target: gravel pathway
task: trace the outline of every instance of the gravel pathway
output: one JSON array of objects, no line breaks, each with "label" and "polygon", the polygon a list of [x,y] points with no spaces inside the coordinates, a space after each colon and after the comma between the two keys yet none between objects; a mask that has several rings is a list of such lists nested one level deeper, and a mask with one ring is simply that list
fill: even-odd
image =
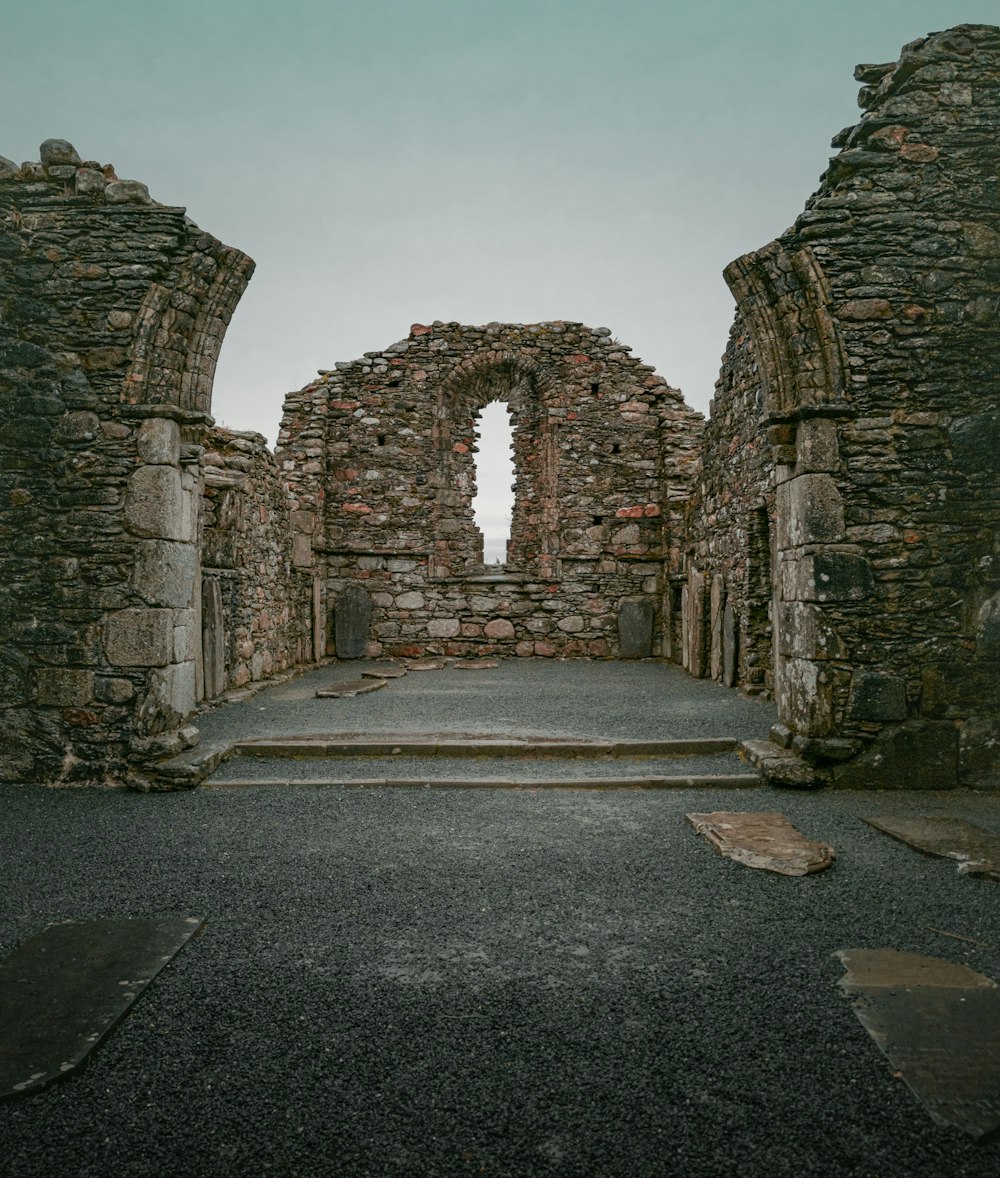
[{"label": "gravel pathway", "polygon": [[[5,954],[53,919],[168,914],[203,916],[207,927],[159,976],[81,1074],[29,1099],[0,1107],[0,1172],[21,1177],[299,1175],[690,1176],[996,1178],[1000,1145],[975,1147],[957,1132],[938,1128],[888,1067],[837,990],[839,947],[889,946],[966,962],[1000,981],[1000,891],[992,884],[957,875],[954,863],[924,857],[861,823],[860,814],[942,812],[998,829],[996,796],[694,791],[215,789],[165,795],[11,787],[0,789],[0,946]],[[796,880],[747,869],[718,856],[684,821],[685,810],[782,808],[806,835],[832,841],[839,857],[830,871]]]}]

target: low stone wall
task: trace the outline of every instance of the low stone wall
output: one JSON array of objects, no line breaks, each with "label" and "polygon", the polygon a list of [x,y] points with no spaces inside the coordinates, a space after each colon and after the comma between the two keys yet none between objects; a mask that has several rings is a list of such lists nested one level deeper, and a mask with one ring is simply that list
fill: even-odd
[{"label": "low stone wall", "polygon": [[338,561],[331,559],[330,598],[333,604],[332,633],[337,634],[336,604],[351,587],[363,587],[371,599],[370,639],[365,650],[369,656],[389,655],[411,657],[427,654],[606,658],[623,654],[618,620],[626,627],[625,656],[661,655],[663,638],[657,602],[663,586],[661,562],[622,563],[620,573],[579,571],[558,581],[538,581],[524,575],[500,573],[433,579],[427,576],[427,560],[383,557],[365,557],[341,563],[343,574],[338,576]]}]

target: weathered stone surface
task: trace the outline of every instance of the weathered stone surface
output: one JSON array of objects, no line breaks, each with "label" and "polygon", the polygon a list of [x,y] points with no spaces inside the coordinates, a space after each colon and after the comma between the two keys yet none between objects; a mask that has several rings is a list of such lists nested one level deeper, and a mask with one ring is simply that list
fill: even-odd
[{"label": "weathered stone surface", "polygon": [[951,789],[957,785],[958,752],[958,732],[953,723],[933,721],[911,721],[888,730],[851,761],[832,768],[832,782],[836,787],[857,789]]},{"label": "weathered stone surface", "polygon": [[826,474],[802,474],[777,487],[778,543],[781,548],[788,549],[810,544],[837,543],[844,539],[845,520],[843,500],[832,477]]},{"label": "weathered stone surface", "polygon": [[453,664],[453,668],[457,670],[469,670],[478,671],[483,670],[496,669],[499,665],[495,660],[481,659],[473,659],[471,660],[463,660],[457,661]]},{"label": "weathered stone surface", "polygon": [[163,667],[171,661],[173,654],[174,611],[169,609],[145,608],[130,608],[110,614],[104,623],[104,647],[109,663],[115,667]]},{"label": "weathered stone surface", "polygon": [[738,633],[736,617],[736,613],[731,602],[727,600],[722,617],[722,680],[725,686],[733,687],[737,681],[738,663]]},{"label": "weathered stone surface", "polygon": [[335,645],[337,658],[355,658],[364,657],[367,652],[369,632],[372,610],[371,596],[366,589],[356,585],[349,585],[338,594],[335,601]]},{"label": "weathered stone surface", "polygon": [[128,1012],[147,985],[200,928],[203,920],[192,917],[167,917],[158,919],[69,921],[52,924],[0,963],[0,1002],[3,1051],[0,1055],[0,1101],[38,1091],[76,1072],[109,1032]]},{"label": "weathered stone surface", "polygon": [[382,679],[387,680],[396,679],[404,677],[407,673],[406,669],[396,666],[389,665],[369,670],[362,671],[362,678]]},{"label": "weathered stone surface", "polygon": [[54,138],[45,140],[40,146],[40,159],[43,166],[48,167],[63,165],[78,166],[83,162],[79,154],[70,142],[63,139]]},{"label": "weathered stone surface", "polygon": [[133,572],[132,584],[147,604],[185,609],[192,604],[199,554],[194,544],[165,540],[143,540],[137,546],[137,557]]},{"label": "weathered stone surface", "polygon": [[907,709],[905,683],[897,677],[877,671],[859,670],[852,675],[847,712],[848,719],[880,723],[905,720],[907,716]]},{"label": "weathered stone surface", "polygon": [[35,699],[39,704],[69,707],[88,705],[93,699],[95,691],[95,676],[92,670],[72,668],[50,668],[38,668],[35,674]]},{"label": "weathered stone surface", "polygon": [[220,583],[216,578],[202,580],[202,637],[204,688],[205,698],[214,699],[226,690],[226,672],[224,618]]},{"label": "weathered stone surface", "polygon": [[140,702],[139,711],[143,730],[153,734],[184,725],[193,713],[197,703],[195,666],[193,662],[158,667],[150,673],[145,694]]},{"label": "weathered stone surface", "polygon": [[373,692],[386,687],[387,683],[385,679],[362,678],[357,680],[343,681],[326,688],[320,689],[315,692],[316,698],[330,699],[349,698]]},{"label": "weathered stone surface", "polygon": [[[81,671],[76,688],[43,673],[37,681],[43,697],[26,727],[14,713],[24,702],[10,699],[0,729],[27,748],[19,769],[23,781],[124,783],[130,779],[127,749],[194,706],[190,686],[198,623],[186,610],[196,569],[196,494],[200,445],[210,407],[212,374],[227,322],[253,268],[249,259],[194,228],[181,208],[117,205],[107,191],[114,169],[83,160],[66,141],[46,141],[42,163],[0,172],[0,288],[5,293],[0,340],[0,482],[0,549],[3,553],[4,646],[34,669]],[[189,542],[193,550],[186,560],[165,545],[155,556],[152,541]],[[4,593],[14,583],[29,592]]]},{"label": "weathered stone surface", "polygon": [[1000,880],[1000,836],[961,819],[941,816],[927,816],[918,818],[868,817],[863,820],[893,837],[929,854],[956,859],[959,863],[958,873],[974,875]]},{"label": "weathered stone surface", "polygon": [[131,180],[116,180],[108,183],[105,189],[106,198],[110,203],[119,204],[150,204],[151,198],[147,186],[139,181]]},{"label": "weathered stone surface", "polygon": [[457,636],[460,631],[460,621],[455,618],[433,618],[426,625],[426,633],[431,639],[442,638],[449,638]]},{"label": "weathered stone surface", "polygon": [[769,740],[748,740],[741,743],[741,747],[747,758],[759,771],[766,784],[777,787],[811,789],[824,784],[824,779],[818,775],[815,767],[794,752],[791,747],[782,747]]},{"label": "weathered stone surface", "polygon": [[645,600],[628,600],[621,603],[618,610],[618,636],[619,658],[644,658],[652,656],[654,612],[652,603]]},{"label": "weathered stone surface", "polygon": [[784,815],[777,812],[740,813],[734,812],[714,812],[710,813],[690,813],[685,816],[698,833],[702,835],[725,856],[745,865],[791,876],[799,876],[823,870],[832,864],[835,850],[827,844],[805,838]]},{"label": "weathered stone surface", "polygon": [[77,195],[84,195],[102,192],[107,184],[107,180],[103,173],[94,169],[80,168],[75,171],[74,182]]},{"label": "weathered stone surface", "polygon": [[138,432],[136,443],[137,455],[141,462],[153,465],[167,465],[176,466],[180,458],[180,428],[176,421],[162,418],[149,418],[142,422]]},{"label": "weathered stone surface", "polygon": [[177,541],[192,541],[189,513],[189,502],[183,490],[180,471],[172,467],[163,465],[146,465],[140,467],[131,475],[126,489],[124,518],[127,527],[136,536],[158,538]]},{"label": "weathered stone surface", "polygon": [[889,1062],[894,1077],[901,1077],[937,1124],[960,1129],[981,1144],[1000,1134],[1000,990],[991,979],[961,964],[890,949],[850,949],[837,952],[847,971],[839,986],[852,999],[856,1015]]}]

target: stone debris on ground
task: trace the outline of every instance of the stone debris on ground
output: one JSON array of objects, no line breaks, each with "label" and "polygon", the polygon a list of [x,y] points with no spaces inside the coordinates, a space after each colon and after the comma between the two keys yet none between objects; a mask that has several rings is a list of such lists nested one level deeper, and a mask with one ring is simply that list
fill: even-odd
[{"label": "stone debris on ground", "polygon": [[1000,1136],[1000,990],[992,979],[961,964],[893,949],[847,949],[835,953],[848,971],[838,984],[845,995],[853,999],[854,1013],[889,1061],[894,1076],[903,1080],[937,1124],[960,1129],[981,1144]]},{"label": "stone debris on ground", "polygon": [[714,812],[710,813],[689,813],[685,816],[697,832],[702,835],[723,855],[745,865],[791,876],[799,876],[823,870],[831,865],[835,856],[834,848],[825,843],[808,839],[799,832],[784,815],[778,812]]},{"label": "stone debris on ground", "polygon": [[387,666],[383,667],[377,666],[371,669],[362,671],[362,678],[371,679],[398,679],[404,677],[407,673],[406,669],[396,666]]},{"label": "stone debris on ground", "polygon": [[368,679],[350,680],[335,684],[329,687],[316,690],[315,694],[316,698],[350,698],[379,690],[387,686],[387,681],[383,678],[377,679]]},{"label": "stone debris on ground", "polygon": [[438,670],[442,669],[447,665],[445,660],[424,660],[407,663],[407,670],[419,672]]},{"label": "stone debris on ground", "polygon": [[453,665],[454,669],[463,670],[485,670],[496,669],[498,665],[497,661],[488,659],[480,660],[468,660],[456,661]]},{"label": "stone debris on ground", "polygon": [[939,816],[925,816],[913,818],[887,817],[866,817],[864,821],[894,838],[930,855],[952,858],[959,861],[958,872],[1000,881],[1000,836],[961,819]]}]

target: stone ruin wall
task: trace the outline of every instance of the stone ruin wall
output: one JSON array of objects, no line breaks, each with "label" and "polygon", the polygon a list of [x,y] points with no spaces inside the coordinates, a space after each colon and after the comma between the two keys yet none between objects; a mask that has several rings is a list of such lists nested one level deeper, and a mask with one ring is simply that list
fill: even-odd
[{"label": "stone ruin wall", "polygon": [[309,570],[296,566],[289,494],[277,457],[268,450],[265,438],[260,434],[215,427],[208,432],[202,457],[201,550],[201,587],[205,696],[208,700],[323,656],[313,649],[313,578]]},{"label": "stone ruin wall", "polygon": [[[671,567],[679,567],[682,512],[689,490],[701,420],[650,366],[642,364],[606,330],[564,322],[467,327],[456,323],[413,326],[409,338],[328,372],[287,402],[278,451],[286,469],[294,471],[300,560],[322,561],[326,572],[329,651],[340,655],[516,655],[609,657],[620,653],[619,615],[652,618],[651,643],[638,653],[661,653],[664,647],[661,603]],[[476,414],[496,400],[509,404],[513,419],[516,493],[506,567],[496,573],[483,568],[481,536],[474,524]],[[371,640],[350,646],[344,619],[359,588]]]},{"label": "stone ruin wall", "polygon": [[[744,369],[761,407],[760,428],[743,439],[729,463],[767,476],[774,551],[775,687],[788,741],[834,783],[858,786],[996,784],[1000,675],[1000,206],[995,128],[1000,124],[1000,29],[966,25],[911,43],[897,63],[860,67],[862,120],[834,139],[840,149],[806,210],[778,241],[733,263],[726,275],[738,303],[737,334],[748,331],[757,373]],[[747,549],[740,533],[761,499],[762,478],[752,478],[726,516],[720,512],[719,448],[745,395],[728,362],[715,403],[722,428],[709,423],[702,510],[691,531],[689,566],[705,578],[730,575],[731,553]]]},{"label": "stone ruin wall", "polygon": [[[995,134],[1000,121],[1000,29],[965,25],[909,44],[896,64],[860,67],[862,120],[836,137],[839,153],[792,229],[726,269],[738,310],[708,424],[609,334],[576,324],[415,326],[409,339],[336,369],[286,399],[280,447],[272,457],[259,436],[211,429],[211,386],[217,352],[253,264],[112,171],[50,140],[37,164],[0,163],[0,627],[0,780],[147,782],[144,765],[197,737],[187,724],[197,701],[339,650],[346,592],[361,588],[372,613],[369,653],[618,655],[622,607],[654,612],[653,651],[748,691],[774,691],[782,722],[776,735],[823,779],[850,786],[996,784],[1000,738],[1000,195]],[[476,412],[499,398],[515,412],[518,495],[507,569],[485,580],[472,512]]]},{"label": "stone ruin wall", "polygon": [[774,468],[766,423],[761,382],[753,340],[739,314],[730,335],[705,432],[698,472],[686,514],[684,572],[675,582],[673,605],[681,624],[679,661],[693,676],[710,678],[750,694],[772,695],[774,688],[771,623],[772,605],[772,540],[775,524]]},{"label": "stone ruin wall", "polygon": [[20,166],[0,158],[0,553],[0,627],[5,635],[0,658],[0,780],[132,781],[135,766],[161,751],[160,736],[185,724],[202,692],[198,574],[199,444],[207,424],[215,362],[229,318],[253,269],[249,259],[200,231],[181,210],[153,203],[143,184],[118,179],[110,166],[82,160],[70,145],[56,139],[43,145],[41,161]]}]

